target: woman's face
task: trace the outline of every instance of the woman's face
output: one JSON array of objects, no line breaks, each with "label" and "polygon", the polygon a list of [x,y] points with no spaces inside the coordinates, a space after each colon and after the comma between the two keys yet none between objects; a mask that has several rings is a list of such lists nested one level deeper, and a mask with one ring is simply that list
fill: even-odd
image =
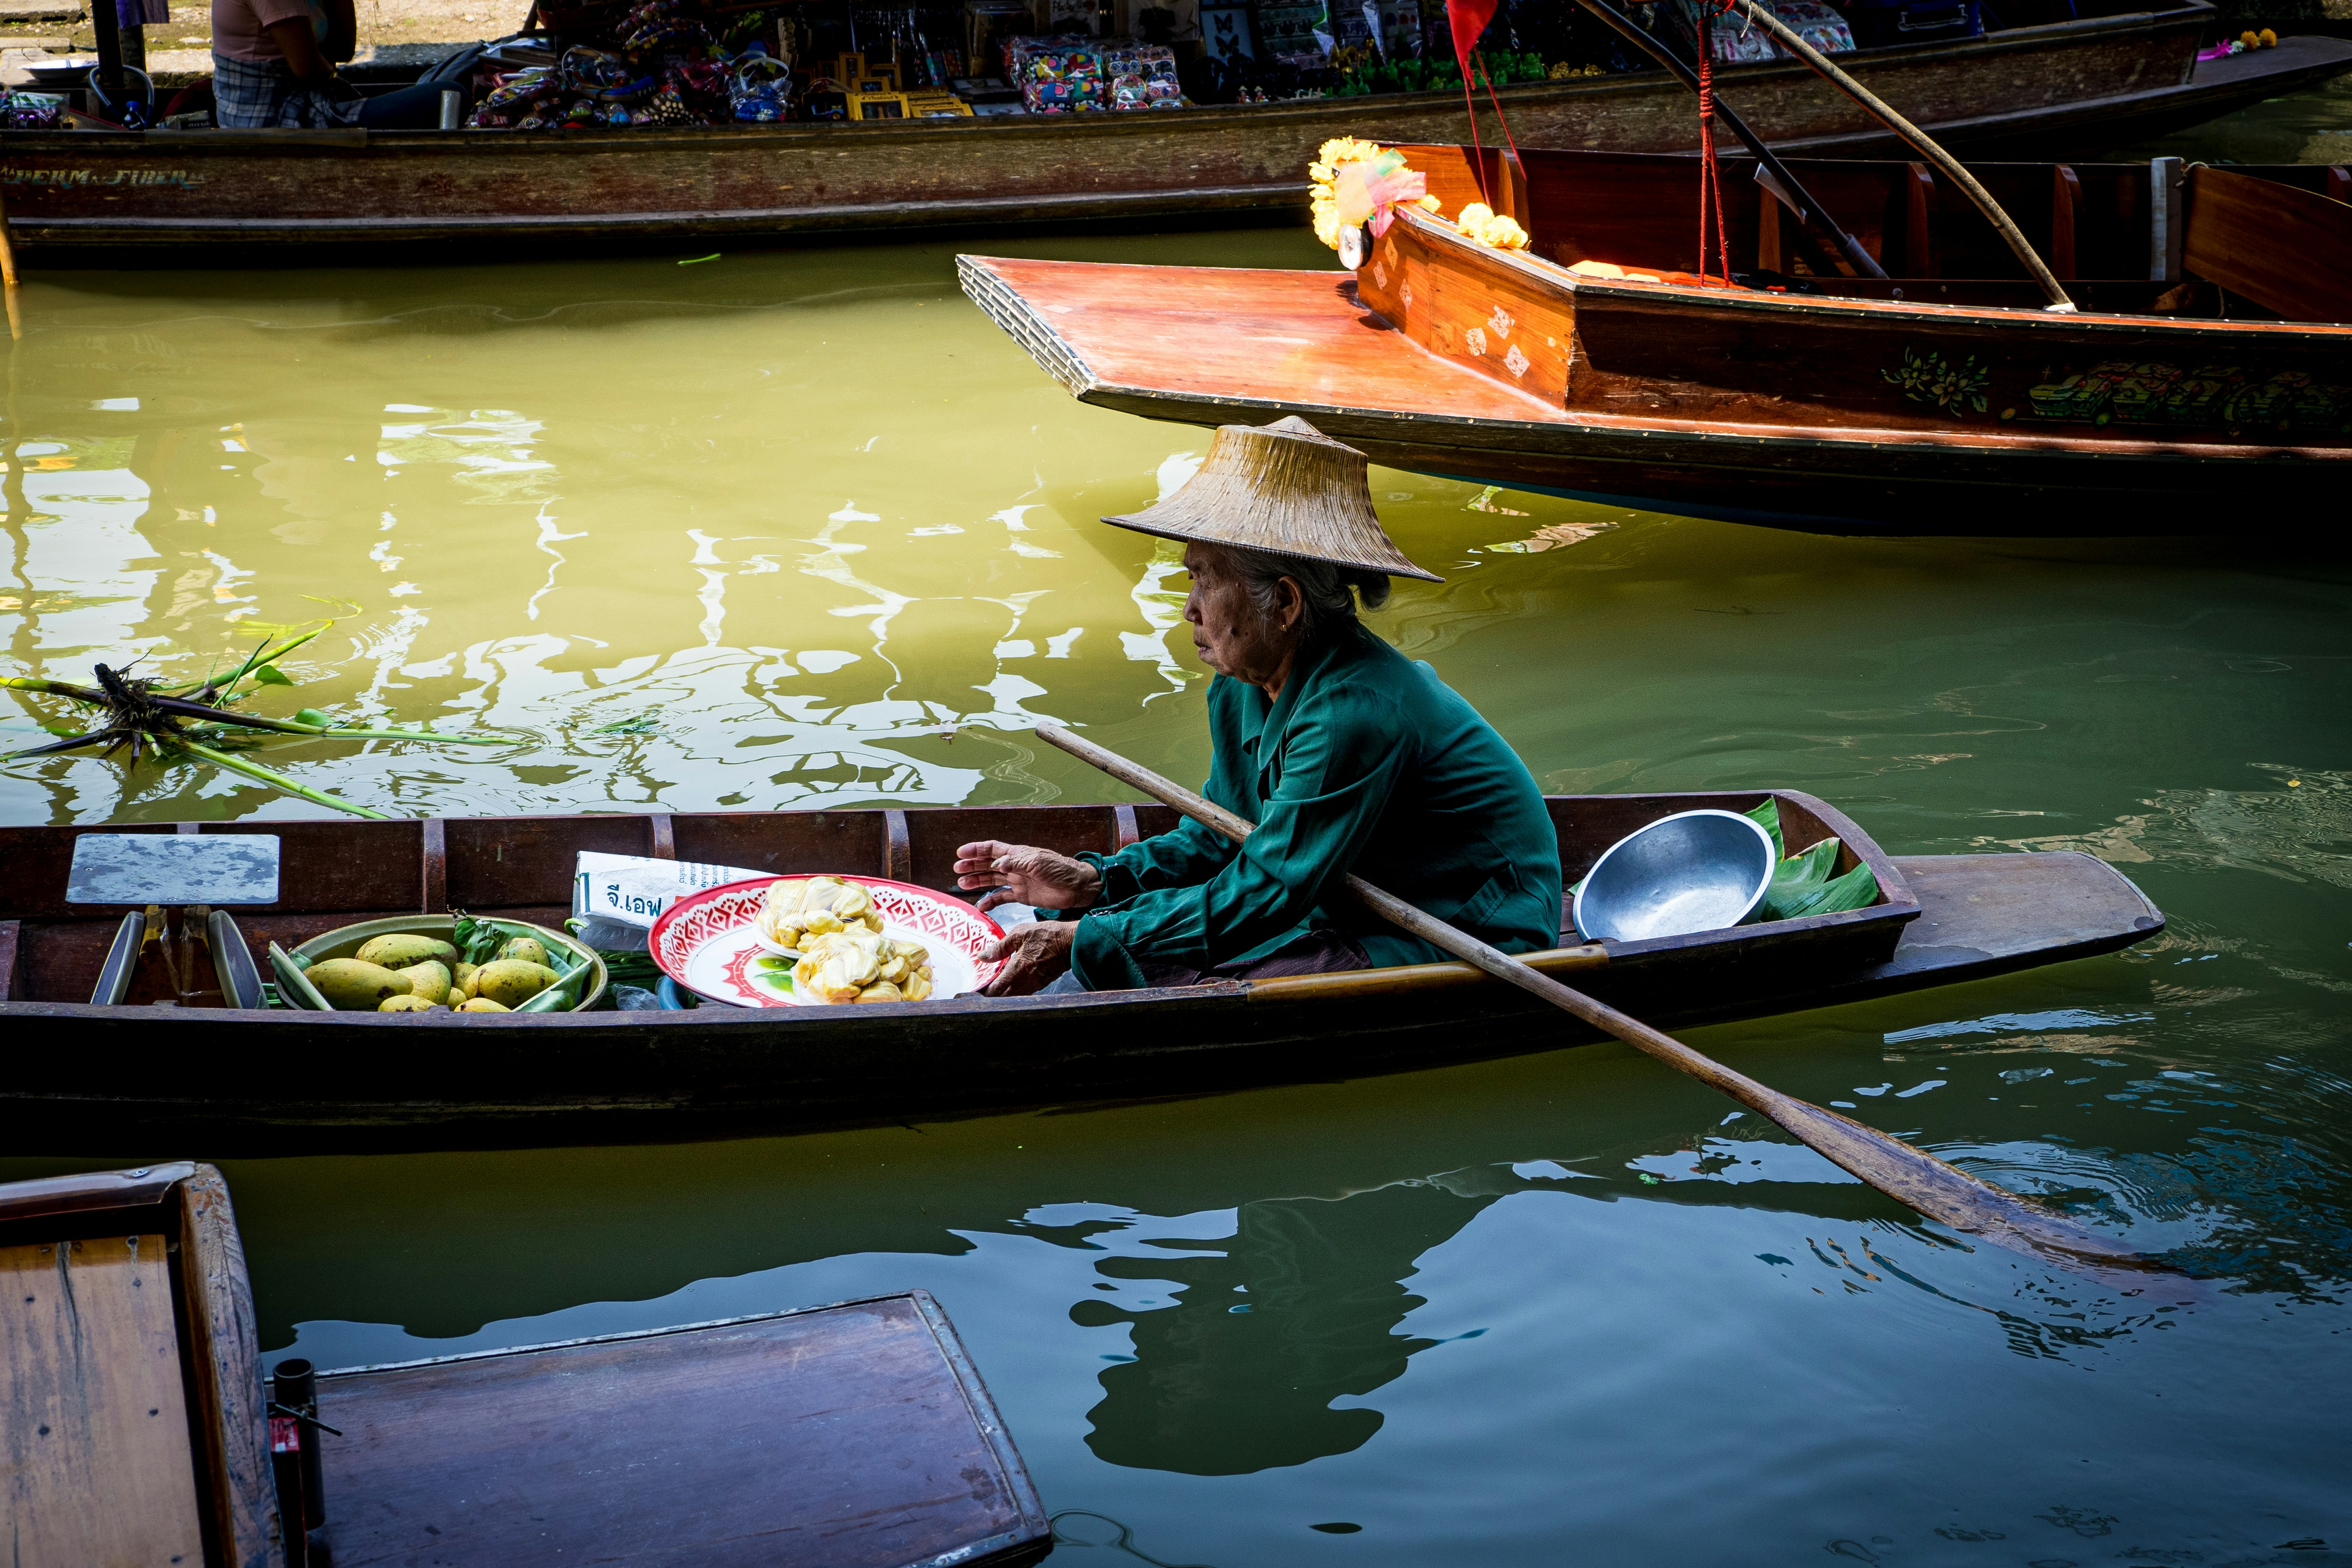
[{"label": "woman's face", "polygon": [[1261,613],[1225,550],[1213,545],[1192,543],[1185,550],[1184,565],[1192,581],[1184,610],[1201,661],[1213,671],[1262,687],[1277,685],[1287,671],[1297,649],[1298,629],[1303,618],[1303,596],[1296,580],[1286,576],[1278,581],[1272,614]]}]

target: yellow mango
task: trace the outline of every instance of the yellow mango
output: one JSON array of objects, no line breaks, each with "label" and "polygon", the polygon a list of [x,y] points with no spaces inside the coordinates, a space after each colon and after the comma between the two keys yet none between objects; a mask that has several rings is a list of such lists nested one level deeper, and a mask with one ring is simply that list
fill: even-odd
[{"label": "yellow mango", "polygon": [[428,1013],[441,1010],[436,1003],[418,995],[410,994],[389,997],[380,1005],[377,1011],[390,1013]]},{"label": "yellow mango", "polygon": [[438,960],[428,960],[394,972],[408,976],[412,983],[410,994],[436,1005],[447,1000],[452,980],[449,969]]},{"label": "yellow mango", "polygon": [[425,936],[403,933],[392,933],[373,938],[360,948],[355,955],[357,960],[395,971],[404,970],[428,960],[436,960],[446,966],[457,963],[457,950],[448,942]]},{"label": "yellow mango", "polygon": [[492,1000],[509,1009],[520,1005],[560,978],[557,973],[548,966],[518,960],[501,960],[481,967],[473,977],[475,997]]},{"label": "yellow mango", "polygon": [[373,963],[354,959],[337,959],[316,963],[304,971],[305,976],[334,1010],[362,1011],[375,1010],[387,998],[410,994],[414,983],[410,977]]},{"label": "yellow mango", "polygon": [[467,1013],[497,1013],[512,1010],[486,997],[477,997],[464,1003],[454,1010]]},{"label": "yellow mango", "polygon": [[520,937],[509,940],[497,951],[496,959],[499,961],[520,961],[545,966],[548,963],[548,954],[543,944],[534,938]]}]

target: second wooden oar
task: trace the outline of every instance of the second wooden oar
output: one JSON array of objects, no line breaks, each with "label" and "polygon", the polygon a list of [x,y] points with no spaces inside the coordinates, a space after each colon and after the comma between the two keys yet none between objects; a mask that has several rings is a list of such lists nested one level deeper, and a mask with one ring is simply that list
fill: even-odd
[{"label": "second wooden oar", "polygon": [[[1630,1016],[1538,972],[1513,957],[1350,874],[1347,887],[1366,906],[1395,925],[1542,999],[1731,1097],[1767,1118],[1851,1173],[1931,1219],[1969,1234],[2068,1265],[2152,1269],[2165,1267],[1970,1174],[1899,1139],[1765,1086]],[[1036,735],[1233,840],[1244,840],[1255,826],[1164,777],[1053,724],[1038,726]]]}]

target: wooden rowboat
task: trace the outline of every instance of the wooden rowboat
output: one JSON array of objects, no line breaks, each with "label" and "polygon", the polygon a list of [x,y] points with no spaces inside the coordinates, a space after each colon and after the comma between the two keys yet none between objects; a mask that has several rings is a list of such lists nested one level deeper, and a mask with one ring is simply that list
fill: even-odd
[{"label": "wooden rowboat", "polygon": [[[230,1151],[617,1142],[902,1121],[1416,1069],[1580,1042],[1575,1025],[1462,963],[1119,993],[813,1008],[445,1016],[92,1006],[89,997],[123,910],[63,902],[77,827],[0,828],[0,856],[12,868],[0,924],[0,1022],[14,1047],[0,1094],[0,1142],[25,1152],[170,1136]],[[956,847],[979,837],[1107,852],[1176,822],[1159,805],[1062,806],[183,825],[183,832],[278,834],[283,901],[236,911],[236,925],[256,949],[373,918],[453,908],[547,923],[568,912],[577,852],[587,849],[796,873],[863,872],[948,890]],[[2164,917],[2124,877],[2076,853],[1892,858],[1824,801],[1774,791],[1790,845],[1840,839],[1839,870],[1867,863],[1883,890],[1873,908],[1653,942],[1563,946],[1531,962],[1661,1026],[1749,1017],[1940,984],[2117,950],[2160,931]],[[1633,828],[1679,809],[1756,807],[1767,795],[1749,794],[1550,797],[1570,882]]]},{"label": "wooden rowboat", "polygon": [[[1385,463],[1410,469],[1710,517],[1848,532],[2070,535],[2202,531],[2232,527],[2251,494],[2280,519],[2322,528],[2352,474],[2352,169],[2321,166],[2183,169],[2176,159],[2133,164],[1989,164],[1975,169],[2080,303],[2079,314],[2052,314],[1987,221],[1923,163],[1798,161],[1788,165],[1892,277],[1791,276],[1793,224],[1743,160],[1726,160],[1727,227],[1734,272],[1757,268],[1749,288],[1700,287],[1694,278],[1697,161],[1539,150],[1475,160],[1466,147],[1402,148],[1450,214],[1485,196],[1532,235],[1529,251],[1487,249],[1417,211],[1400,217],[1355,273],[1155,268],[961,258],[965,291],[1082,401],[1201,426],[1299,415]],[[1569,271],[1596,261],[1654,274],[1648,281]]]},{"label": "wooden rowboat", "polygon": [[[236,246],[270,261],[316,262],[321,251],[396,244],[562,247],[869,231],[1092,222],[1128,224],[1304,215],[1303,171],[1324,140],[1349,133],[1391,142],[1467,141],[1471,130],[1460,95],[1432,92],[1162,112],[971,118],[880,124],[795,123],[675,132],[548,133],[330,131],[0,132],[0,179],[18,245],[34,263],[68,250]],[[2206,120],[2352,68],[2352,42],[2300,37],[2223,60],[2195,60],[2214,11],[2201,0],[1864,53],[1873,84],[1901,110],[1957,146],[2091,150]],[[1502,89],[1501,97],[1521,143],[1666,153],[1696,145],[1696,101],[1661,70]],[[1876,125],[1799,63],[1727,68],[1718,77],[1727,98],[1765,134],[1786,147],[1859,155],[1887,145]]]},{"label": "wooden rowboat", "polygon": [[183,1563],[267,1568],[336,1562],[521,1568],[610,1557],[617,1542],[657,1542],[667,1558],[726,1568],[902,1568],[947,1563],[1007,1568],[1045,1556],[1052,1530],[985,1388],[938,1305],[923,1291],[686,1327],[315,1374],[315,1399],[298,1394],[287,1362],[266,1394],[247,1271],[226,1184],[214,1166],[184,1163],[0,1185],[0,1269],[12,1288],[0,1311],[0,1417],[12,1439],[0,1486],[16,1563]]}]

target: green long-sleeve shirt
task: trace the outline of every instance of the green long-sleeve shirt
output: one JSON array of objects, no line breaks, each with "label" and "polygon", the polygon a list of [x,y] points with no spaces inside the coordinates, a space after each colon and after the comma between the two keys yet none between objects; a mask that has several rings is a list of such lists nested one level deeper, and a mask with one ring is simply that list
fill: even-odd
[{"label": "green long-sleeve shirt", "polygon": [[1334,929],[1356,939],[1378,966],[1437,962],[1447,955],[1363,910],[1344,894],[1344,876],[1360,866],[1385,889],[1507,952],[1538,951],[1558,944],[1562,887],[1555,832],[1534,778],[1494,729],[1424,663],[1411,660],[1358,625],[1304,652],[1275,702],[1257,687],[1220,675],[1208,689],[1213,761],[1204,795],[1259,826],[1241,846],[1190,821],[1110,856],[1083,855],[1103,876],[1099,901],[1078,917],[1072,967],[1089,990],[1144,986],[1146,962],[1202,969],[1265,957],[1312,928]]}]

